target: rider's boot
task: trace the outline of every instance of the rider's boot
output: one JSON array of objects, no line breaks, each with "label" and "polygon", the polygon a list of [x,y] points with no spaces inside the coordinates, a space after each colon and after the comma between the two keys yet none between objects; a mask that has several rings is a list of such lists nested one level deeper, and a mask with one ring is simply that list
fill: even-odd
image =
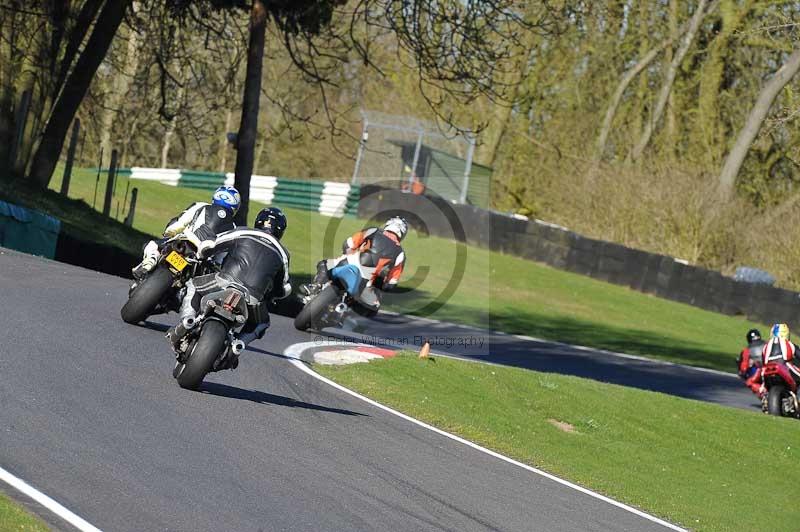
[{"label": "rider's boot", "polygon": [[153,268],[156,264],[156,260],[149,257],[146,257],[141,263],[132,269],[132,274],[134,279],[141,282]]},{"label": "rider's boot", "polygon": [[141,282],[156,265],[159,257],[158,245],[155,241],[151,241],[144,247],[143,259],[140,264],[133,268],[132,272],[133,276],[136,280]]},{"label": "rider's boot", "polygon": [[316,295],[321,289],[322,285],[318,283],[312,283],[305,284],[300,286],[299,290],[303,295],[310,296]]},{"label": "rider's boot", "polygon": [[327,260],[323,259],[317,263],[317,271],[315,276],[311,283],[305,284],[300,286],[299,291],[307,296],[312,296],[319,293],[326,282],[330,280],[329,270],[327,266]]},{"label": "rider's boot", "polygon": [[244,350],[250,343],[256,339],[259,339],[263,337],[266,331],[271,326],[268,315],[263,318],[265,321],[258,324],[251,332],[243,332],[238,335],[238,339],[242,344],[241,350]]}]

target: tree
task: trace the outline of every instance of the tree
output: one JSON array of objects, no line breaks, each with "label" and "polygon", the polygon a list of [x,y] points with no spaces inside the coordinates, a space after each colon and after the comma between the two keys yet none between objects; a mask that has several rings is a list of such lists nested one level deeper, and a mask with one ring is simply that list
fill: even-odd
[{"label": "tree", "polygon": [[[398,54],[409,59],[408,65],[418,73],[420,90],[425,100],[444,122],[452,120],[452,101],[468,104],[481,94],[495,101],[504,101],[508,87],[502,81],[510,76],[510,57],[519,44],[522,33],[532,27],[547,33],[557,12],[544,0],[534,9],[526,8],[526,14],[535,13],[524,20],[516,0],[489,0],[465,3],[458,0],[367,0],[349,3],[344,0],[255,0],[249,3],[239,0],[141,0],[143,11],[159,9],[165,4],[168,16],[176,20],[190,20],[201,26],[209,12],[250,10],[251,20],[244,103],[238,143],[236,181],[245,196],[241,217],[247,216],[246,198],[253,166],[265,29],[271,20],[291,60],[303,75],[305,82],[317,85],[328,115],[328,91],[335,87],[336,71],[355,59],[374,67],[371,58],[371,44],[386,34],[394,37]],[[41,101],[53,101],[36,144],[29,173],[32,183],[46,187],[56,165],[68,129],[132,1],[86,0],[79,7],[68,2],[51,2],[67,9],[75,21],[68,32],[55,9],[34,15],[50,21],[51,52],[48,58],[61,57],[60,65],[53,59],[50,71],[45,71],[48,83],[58,85]],[[217,29],[207,25],[206,41],[220,35]],[[25,11],[19,2],[12,2],[15,14]]]},{"label": "tree", "polygon": [[[237,223],[246,223],[257,130],[265,32],[268,12],[282,34],[285,46],[293,62],[305,75],[308,81],[318,84],[327,110],[326,85],[331,83],[331,73],[350,61],[354,55],[366,64],[370,64],[370,41],[387,32],[395,34],[400,49],[409,54],[424,84],[432,90],[423,93],[431,107],[448,123],[452,123],[452,116],[441,114],[442,105],[447,97],[473,102],[477,95],[486,94],[498,100],[503,99],[505,86],[499,79],[506,74],[511,47],[519,44],[519,32],[526,26],[513,0],[490,0],[465,4],[458,1],[416,0],[412,2],[396,0],[364,0],[347,10],[345,0],[274,2],[254,0],[252,4],[247,68],[242,116],[237,145],[235,185],[242,195],[242,206],[237,214]],[[536,21],[541,27],[551,13],[546,7]],[[338,25],[331,23],[335,19],[345,21]]]},{"label": "tree", "polygon": [[789,56],[781,67],[768,82],[764,84],[755,103],[752,108],[744,125],[738,135],[735,143],[727,157],[719,177],[719,185],[723,194],[729,197],[733,194],[735,182],[741,167],[753,142],[770,110],[775,99],[787,84],[800,70],[800,47]]},{"label": "tree", "polygon": [[644,150],[650,142],[654,130],[660,121],[672,88],[677,72],[678,68],[693,42],[694,38],[705,15],[706,0],[700,0],[690,23],[689,27],[677,52],[668,67],[666,75],[661,87],[653,114],[652,119],[647,122],[638,143],[633,147],[632,156],[634,160],[640,158]]},{"label": "tree", "polygon": [[255,146],[257,135],[259,107],[261,92],[261,84],[267,15],[266,8],[262,0],[253,0],[250,18],[250,30],[241,121],[237,141],[237,152],[234,185],[240,192],[242,201],[241,207],[237,213],[236,222],[240,225],[246,225],[249,205],[249,191],[255,156]]},{"label": "tree", "polygon": [[[83,50],[78,57],[73,69],[66,78],[51,111],[34,156],[29,174],[33,183],[43,188],[47,186],[56,166],[68,130],[93,77],[104,57],[131,1],[132,0],[107,0],[100,11],[91,34]],[[87,0],[87,5],[93,2]]]}]

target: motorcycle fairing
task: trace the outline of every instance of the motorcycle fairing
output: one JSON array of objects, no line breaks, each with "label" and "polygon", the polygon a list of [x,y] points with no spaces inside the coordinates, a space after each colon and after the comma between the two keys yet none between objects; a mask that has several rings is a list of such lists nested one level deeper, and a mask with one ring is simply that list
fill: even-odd
[{"label": "motorcycle fairing", "polygon": [[340,282],[351,296],[357,296],[360,292],[362,279],[361,272],[358,267],[352,264],[348,264],[336,267],[330,272],[332,278]]},{"label": "motorcycle fairing", "polygon": [[767,363],[762,370],[762,378],[765,382],[771,377],[781,378],[793,393],[797,393],[797,384],[794,378],[785,364],[775,363]]}]

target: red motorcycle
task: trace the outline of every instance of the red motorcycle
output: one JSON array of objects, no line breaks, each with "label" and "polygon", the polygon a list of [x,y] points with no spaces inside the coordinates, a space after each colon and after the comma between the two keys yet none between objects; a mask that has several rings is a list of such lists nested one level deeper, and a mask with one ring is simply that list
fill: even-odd
[{"label": "red motorcycle", "polygon": [[770,362],[762,367],[762,375],[763,385],[767,391],[762,396],[762,410],[771,415],[800,418],[800,407],[797,396],[797,384],[788,368],[785,364],[777,362]]}]

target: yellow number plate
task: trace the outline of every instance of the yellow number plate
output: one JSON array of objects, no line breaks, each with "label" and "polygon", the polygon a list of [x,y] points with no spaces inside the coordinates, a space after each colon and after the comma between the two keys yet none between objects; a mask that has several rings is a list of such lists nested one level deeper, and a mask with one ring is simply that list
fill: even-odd
[{"label": "yellow number plate", "polygon": [[166,261],[173,267],[180,272],[189,264],[179,253],[173,251],[166,257]]}]

